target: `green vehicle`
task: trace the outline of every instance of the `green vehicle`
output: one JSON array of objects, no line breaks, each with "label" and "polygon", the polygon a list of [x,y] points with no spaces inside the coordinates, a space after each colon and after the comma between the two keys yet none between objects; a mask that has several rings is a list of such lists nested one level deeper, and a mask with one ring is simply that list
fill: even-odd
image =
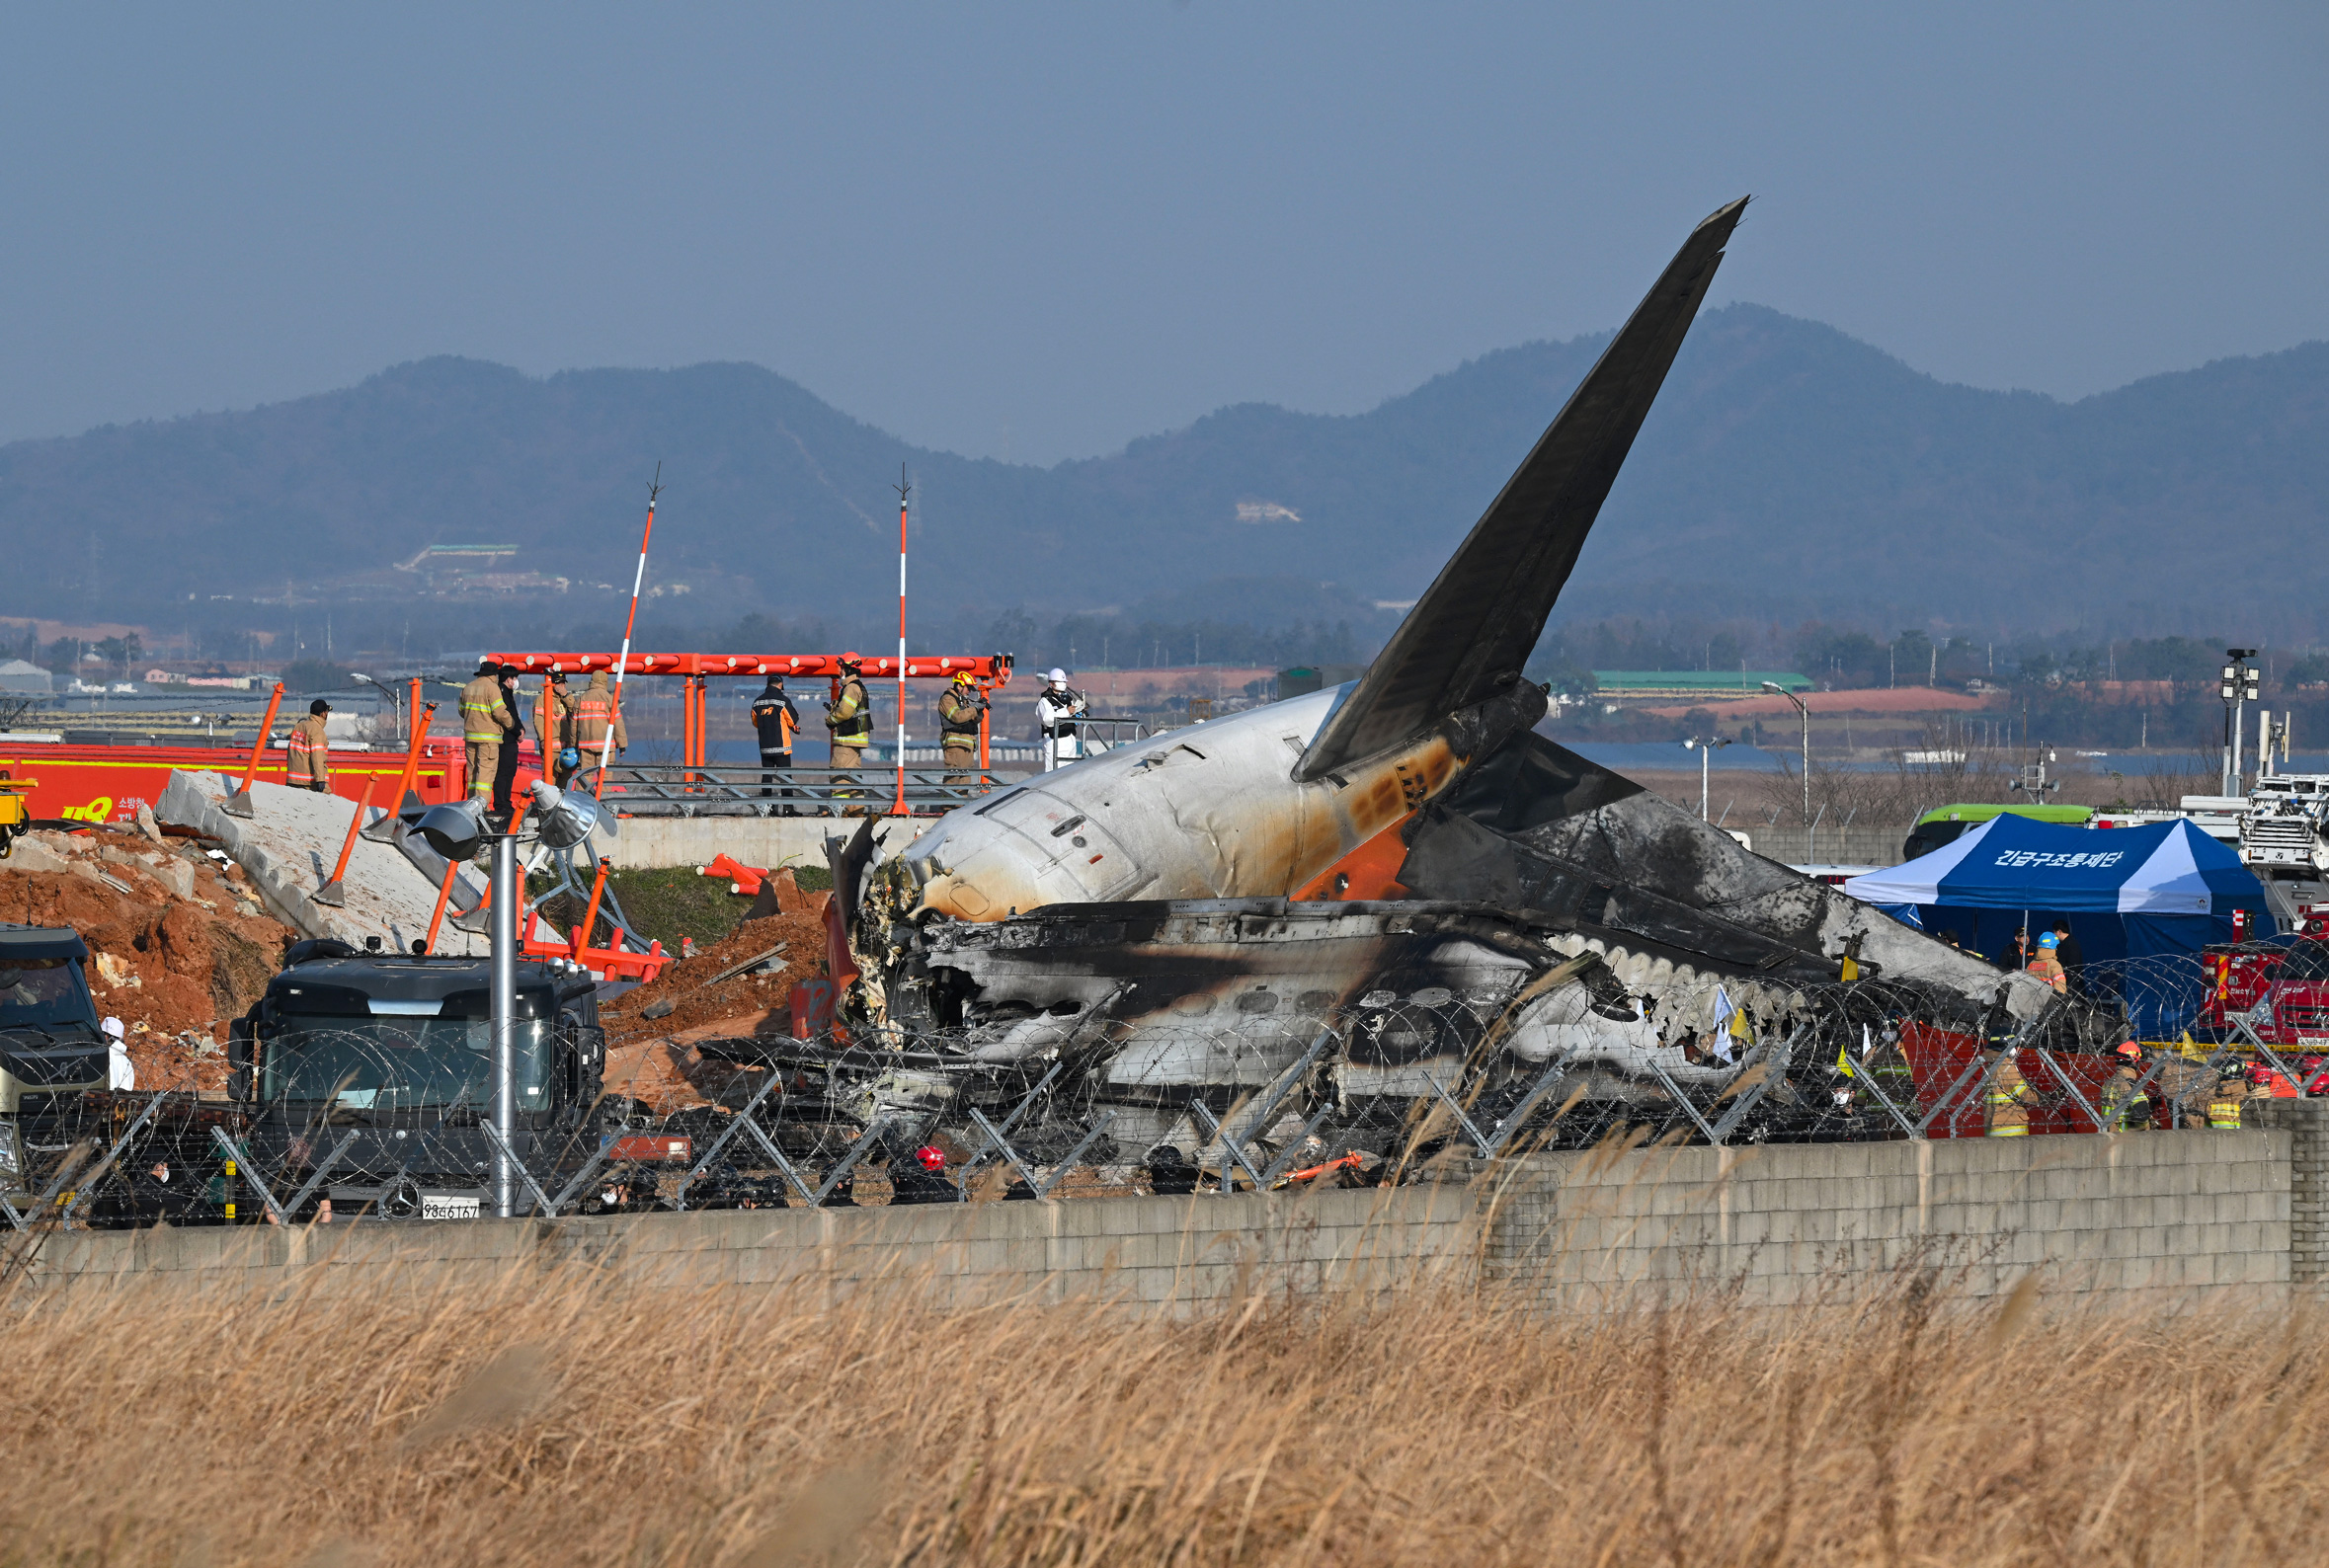
[{"label": "green vehicle", "polygon": [[1943,847],[1967,831],[2001,815],[2014,815],[2035,821],[2072,825],[2087,825],[2097,814],[2092,807],[2075,806],[1973,804],[1951,804],[1928,811],[1917,820],[1903,843],[1903,858],[1910,861]]}]

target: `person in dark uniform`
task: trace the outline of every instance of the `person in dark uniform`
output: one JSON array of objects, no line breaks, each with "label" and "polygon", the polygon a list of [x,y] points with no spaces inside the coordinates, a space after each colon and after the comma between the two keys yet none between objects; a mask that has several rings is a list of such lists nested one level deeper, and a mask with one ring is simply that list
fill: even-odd
[{"label": "person in dark uniform", "polygon": [[516,717],[523,712],[517,688],[518,666],[506,664],[499,666],[497,678],[504,704],[513,719],[499,754],[493,781],[492,812],[506,823],[514,812],[512,796],[519,759],[519,745],[524,734],[522,723]]},{"label": "person in dark uniform", "polygon": [[[772,673],[750,708],[757,733],[763,769],[790,770],[793,765],[793,740],[801,728],[801,714],[785,690],[782,675]],[[769,799],[774,773],[764,770],[761,777],[761,797]],[[787,785],[781,789],[781,797],[789,801],[794,791]],[[789,805],[782,811],[787,817],[795,814]]]},{"label": "person in dark uniform", "polygon": [[2070,924],[2066,917],[2057,917],[2051,927],[2057,938],[2054,957],[2064,972],[2069,995],[2078,996],[2086,995],[2083,980],[2083,949],[2070,931]]}]

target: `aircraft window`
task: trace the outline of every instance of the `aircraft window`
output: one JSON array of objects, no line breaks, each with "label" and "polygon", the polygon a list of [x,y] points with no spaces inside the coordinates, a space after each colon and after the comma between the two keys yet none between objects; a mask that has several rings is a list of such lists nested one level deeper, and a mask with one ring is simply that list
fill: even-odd
[{"label": "aircraft window", "polygon": [[1362,1007],[1373,1008],[1389,1007],[1396,999],[1396,992],[1386,989],[1378,989],[1366,993],[1359,1002]]},{"label": "aircraft window", "polygon": [[1320,1013],[1327,1010],[1333,1005],[1335,997],[1333,991],[1315,989],[1302,992],[1297,1003],[1299,1009],[1305,1012]]},{"label": "aircraft window", "polygon": [[1445,1005],[1453,999],[1453,991],[1440,985],[1420,989],[1411,994],[1409,1001],[1414,1004],[1429,1007],[1436,1007]]},{"label": "aircraft window", "polygon": [[1275,1011],[1280,999],[1276,994],[1266,990],[1255,990],[1239,995],[1236,1003],[1238,1011],[1247,1014],[1265,1014]]},{"label": "aircraft window", "polygon": [[1212,1011],[1215,999],[1211,993],[1197,992],[1178,997],[1170,1005],[1170,1011],[1183,1016],[1201,1016]]}]

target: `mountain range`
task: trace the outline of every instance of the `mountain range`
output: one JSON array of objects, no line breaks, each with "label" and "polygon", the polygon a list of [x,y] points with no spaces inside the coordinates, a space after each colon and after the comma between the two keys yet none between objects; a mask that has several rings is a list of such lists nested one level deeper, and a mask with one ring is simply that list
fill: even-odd
[{"label": "mountain range", "polygon": [[[0,589],[0,615],[169,616],[224,596],[408,591],[393,568],[429,543],[517,542],[515,569],[570,577],[577,592],[626,589],[651,470],[665,479],[650,582],[686,586],[703,606],[877,625],[892,597],[900,466],[914,485],[914,587],[957,617],[1020,607],[1261,621],[1374,611],[1413,600],[1591,363],[1606,336],[1489,353],[1356,417],[1239,404],[1106,456],[1037,468],[922,449],[841,413],[782,375],[743,362],[529,375],[481,361],[442,356],[392,367],[354,387],[248,410],[127,425],[0,447],[0,534],[19,542]],[[1560,608],[1563,619],[1660,614],[2004,630],[2119,626],[2122,634],[2223,626],[2303,642],[2325,629],[2323,523],[2329,519],[2329,344],[2219,361],[2072,402],[1942,383],[1828,326],[1736,304],[1699,321],[1614,491]]]}]

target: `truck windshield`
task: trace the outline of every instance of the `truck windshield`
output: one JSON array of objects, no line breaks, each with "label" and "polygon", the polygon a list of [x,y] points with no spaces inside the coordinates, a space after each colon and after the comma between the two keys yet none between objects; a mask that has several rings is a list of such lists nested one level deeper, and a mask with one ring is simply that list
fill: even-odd
[{"label": "truck windshield", "polygon": [[[291,1015],[282,1019],[265,1040],[263,1099],[332,1103],[354,1110],[466,1106],[490,1108],[492,1097],[492,1033],[489,1019],[458,1019]],[[543,1067],[544,1021],[521,1019],[514,1024],[516,1095],[519,1111],[546,1109],[549,1097]]]},{"label": "truck windshield", "polygon": [[0,956],[0,1029],[23,1026],[49,1027],[91,1023],[94,1010],[77,961],[60,957],[33,958]]},{"label": "truck windshield", "polygon": [[2302,940],[2291,945],[2276,979],[2286,981],[2318,982],[2329,979],[2329,943],[2318,940]]}]

